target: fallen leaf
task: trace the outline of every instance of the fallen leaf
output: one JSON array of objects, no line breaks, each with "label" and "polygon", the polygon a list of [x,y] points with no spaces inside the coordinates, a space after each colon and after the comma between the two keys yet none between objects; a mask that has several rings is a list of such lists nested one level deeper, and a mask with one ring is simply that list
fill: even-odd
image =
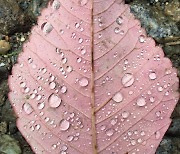
[{"label": "fallen leaf", "polygon": [[18,59],[18,63],[13,67],[12,74],[9,78],[9,83],[10,89],[9,98],[14,109],[18,117],[17,121],[17,125],[22,134],[29,143],[36,154],[60,154],[82,154],[122,154],[126,153],[131,154],[151,154],[155,153],[156,149],[169,126],[171,122],[170,116],[179,98],[177,73],[169,59],[164,57],[164,53],[160,47],[155,45],[154,40],[146,35],[145,31],[141,27],[140,23],[130,12],[129,6],[125,4],[123,0],[54,0],[49,3],[48,8],[44,9],[38,20],[38,25],[34,26],[30,36],[29,41],[24,44],[23,50]]}]

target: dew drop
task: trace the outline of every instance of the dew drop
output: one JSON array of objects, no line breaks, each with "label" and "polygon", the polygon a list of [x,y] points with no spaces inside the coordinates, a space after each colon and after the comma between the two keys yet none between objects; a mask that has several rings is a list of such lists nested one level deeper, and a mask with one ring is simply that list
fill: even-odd
[{"label": "dew drop", "polygon": [[139,41],[140,43],[144,43],[145,41],[145,36],[144,35],[140,35],[139,37]]},{"label": "dew drop", "polygon": [[88,0],[80,0],[79,3],[82,7],[83,6],[87,4]]},{"label": "dew drop", "polygon": [[79,63],[83,60],[81,58],[77,58],[77,63]]},{"label": "dew drop", "polygon": [[155,133],[155,137],[157,140],[160,139],[161,135],[159,131],[158,131],[156,132]]},{"label": "dew drop", "polygon": [[106,128],[107,127],[103,125],[100,127],[101,131],[104,131]]},{"label": "dew drop", "polygon": [[112,99],[116,102],[119,103],[123,101],[123,97],[121,93],[119,92],[115,94]]},{"label": "dew drop", "polygon": [[81,52],[82,55],[85,55],[86,54],[86,50],[84,49],[82,49]]},{"label": "dew drop", "polygon": [[79,85],[82,87],[86,87],[89,83],[90,82],[86,79],[88,78],[81,78],[79,81]]},{"label": "dew drop", "polygon": [[55,108],[59,107],[61,103],[62,99],[61,101],[61,97],[60,99],[57,95],[54,94],[51,94],[48,99],[48,100],[50,107]]},{"label": "dew drop", "polygon": [[40,110],[44,108],[45,106],[44,102],[40,103],[38,103],[37,107],[39,108],[37,109],[41,109]]},{"label": "dew drop", "polygon": [[25,113],[29,115],[30,114],[34,111],[33,110],[32,106],[28,103],[24,103],[23,105],[23,109]]},{"label": "dew drop", "polygon": [[60,93],[66,93],[67,91],[67,87],[66,86],[62,86],[60,91],[62,92]]},{"label": "dew drop", "polygon": [[116,119],[112,119],[110,123],[112,124],[110,125],[115,125],[116,124],[118,120]]},{"label": "dew drop", "polygon": [[119,25],[121,25],[123,22],[123,18],[120,16],[116,19],[116,23]]},{"label": "dew drop", "polygon": [[114,31],[117,35],[120,31],[120,28],[118,27],[117,26],[114,30]]},{"label": "dew drop", "polygon": [[139,98],[137,101],[137,105],[141,107],[145,106],[146,104],[146,102],[144,98]]},{"label": "dew drop", "polygon": [[65,131],[69,129],[70,128],[70,124],[69,121],[63,119],[63,120],[60,121],[60,129],[61,131]]},{"label": "dew drop", "polygon": [[66,69],[66,71],[70,73],[70,72],[74,71],[73,70],[72,66],[67,66]]},{"label": "dew drop", "polygon": [[110,137],[111,136],[114,134],[114,130],[113,129],[109,129],[106,131],[106,135]]},{"label": "dew drop", "polygon": [[151,103],[155,102],[155,98],[154,97],[150,97],[150,101]]},{"label": "dew drop", "polygon": [[75,138],[71,135],[67,137],[67,141],[71,142],[71,141]]},{"label": "dew drop", "polygon": [[43,24],[42,27],[43,33],[48,34],[46,33],[50,33],[53,29],[53,26],[49,23],[47,23],[47,22]]},{"label": "dew drop", "polygon": [[122,83],[124,87],[131,87],[129,86],[133,85],[134,81],[135,80],[133,75],[129,73],[127,73],[123,76],[122,81]]},{"label": "dew drop", "polygon": [[149,77],[151,80],[155,80],[156,78],[156,73],[155,72],[151,72],[149,75]]},{"label": "dew drop", "polygon": [[131,145],[134,145],[132,146],[136,145],[136,141],[135,140],[131,140]]},{"label": "dew drop", "polygon": [[26,93],[30,92],[30,88],[26,87],[24,90],[24,93]]},{"label": "dew drop", "polygon": [[121,114],[124,119],[128,118],[130,114],[128,113],[130,112],[125,111],[123,112],[121,113],[123,114]]},{"label": "dew drop", "polygon": [[54,10],[58,10],[59,9],[61,4],[60,4],[59,0],[54,0],[52,4],[52,7]]},{"label": "dew drop", "polygon": [[158,91],[161,92],[163,91],[163,87],[158,87]]},{"label": "dew drop", "polygon": [[49,85],[50,89],[54,89],[56,87],[56,83],[55,82],[51,82]]}]

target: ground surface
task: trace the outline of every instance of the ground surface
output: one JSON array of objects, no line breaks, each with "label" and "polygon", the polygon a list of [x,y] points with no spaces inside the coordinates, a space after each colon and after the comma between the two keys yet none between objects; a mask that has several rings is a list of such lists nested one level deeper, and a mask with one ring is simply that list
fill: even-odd
[{"label": "ground surface", "polygon": [[[20,133],[16,127],[14,112],[13,112],[7,97],[8,91],[7,79],[11,71],[12,66],[16,63],[17,55],[21,52],[21,48],[22,44],[28,37],[31,26],[36,23],[37,16],[39,15],[40,9],[46,6],[47,0],[0,0],[0,154],[33,154],[30,147],[23,138]],[[127,0],[125,1],[131,5],[132,12],[140,19],[143,26],[147,31],[147,33],[155,39],[157,43],[161,45],[164,49],[166,56],[172,60],[173,64],[179,70],[178,74],[180,75],[180,0]],[[157,151],[157,154],[180,154],[180,105],[177,106],[172,116],[173,121],[170,127],[160,145]]]}]

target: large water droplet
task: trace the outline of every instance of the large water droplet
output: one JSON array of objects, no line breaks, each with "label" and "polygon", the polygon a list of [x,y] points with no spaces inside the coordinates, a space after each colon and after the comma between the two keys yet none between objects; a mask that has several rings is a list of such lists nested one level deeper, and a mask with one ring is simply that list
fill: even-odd
[{"label": "large water droplet", "polygon": [[118,27],[117,26],[114,30],[114,31],[117,35],[120,31],[120,28]]},{"label": "large water droplet", "polygon": [[151,80],[155,80],[156,78],[156,73],[155,72],[151,72],[149,75],[149,77]]},{"label": "large water droplet", "polygon": [[62,92],[60,93],[66,93],[67,91],[67,87],[66,86],[62,86],[60,91]]},{"label": "large water droplet", "polygon": [[79,81],[79,85],[82,87],[86,87],[89,83],[90,82],[86,79],[88,78],[81,78]]},{"label": "large water droplet", "polygon": [[70,128],[70,124],[69,121],[63,119],[63,120],[60,121],[60,129],[61,131],[65,131],[69,129]]},{"label": "large water droplet", "polygon": [[132,146],[136,145],[136,140],[131,140],[131,145],[134,145]]},{"label": "large water droplet", "polygon": [[53,26],[49,23],[48,24],[47,22],[43,24],[42,27],[43,31],[45,34],[49,33],[53,30]]},{"label": "large water droplet", "polygon": [[32,106],[28,103],[24,103],[23,105],[23,109],[26,114],[30,114],[34,111],[33,110]]},{"label": "large water droplet", "polygon": [[60,99],[57,95],[54,94],[51,94],[48,99],[48,100],[50,107],[55,108],[59,107],[61,103],[62,99],[61,101],[61,97]]},{"label": "large water droplet", "polygon": [[135,80],[133,75],[129,73],[127,73],[123,76],[122,81],[122,83],[124,87],[131,87],[129,86],[133,85],[134,81]]},{"label": "large water droplet", "polygon": [[141,107],[145,106],[146,104],[146,102],[144,98],[139,98],[137,101],[137,105]]},{"label": "large water droplet", "polygon": [[106,131],[106,135],[110,137],[111,136],[114,134],[114,130],[113,129],[109,129]]},{"label": "large water droplet", "polygon": [[119,92],[115,94],[112,99],[116,102],[119,103],[123,101],[123,97],[121,93]]},{"label": "large water droplet", "polygon": [[51,82],[49,85],[50,89],[54,89],[56,87],[56,83],[55,82]]}]

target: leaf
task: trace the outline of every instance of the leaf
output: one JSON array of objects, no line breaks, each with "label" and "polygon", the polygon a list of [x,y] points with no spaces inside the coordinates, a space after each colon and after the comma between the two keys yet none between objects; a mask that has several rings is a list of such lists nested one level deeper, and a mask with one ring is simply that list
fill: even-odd
[{"label": "leaf", "polygon": [[121,154],[128,153],[151,154],[155,153],[156,149],[169,126],[171,122],[170,116],[179,98],[177,73],[169,59],[164,57],[164,53],[160,47],[155,45],[154,40],[146,35],[145,31],[141,28],[140,23],[130,12],[129,6],[125,4],[123,0],[54,0],[49,3],[48,8],[43,10],[41,15],[38,20],[38,25],[33,27],[29,40],[23,47],[23,53],[19,56],[17,64],[13,67],[12,74],[9,78],[9,83],[10,89],[9,98],[14,109],[18,117],[17,122],[17,126],[36,154],[47,154],[51,153],[56,154],[63,154],[67,153],[72,154]]}]

